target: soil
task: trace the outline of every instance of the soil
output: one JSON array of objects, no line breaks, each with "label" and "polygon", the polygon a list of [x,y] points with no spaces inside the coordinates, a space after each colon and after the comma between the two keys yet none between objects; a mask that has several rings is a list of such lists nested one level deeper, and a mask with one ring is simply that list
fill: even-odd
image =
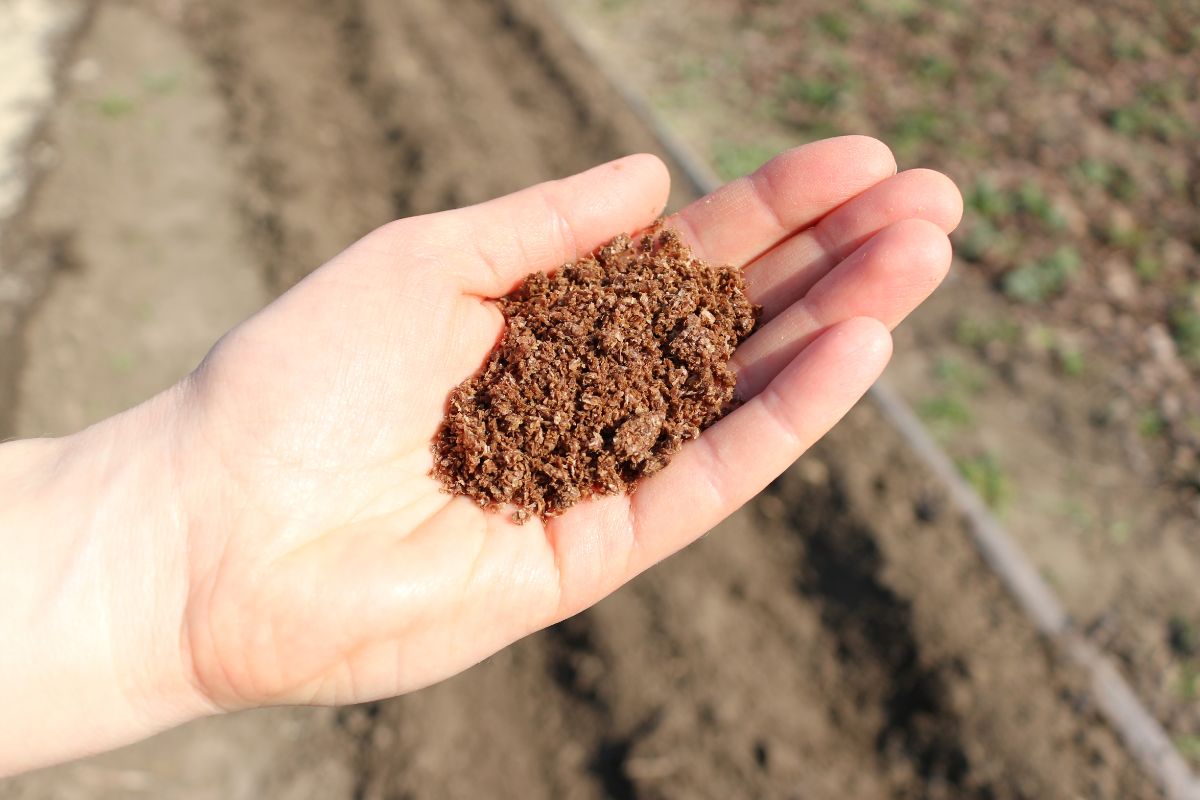
[{"label": "soil", "polygon": [[760,310],[747,299],[742,271],[699,261],[675,231],[654,229],[634,240],[624,233],[587,257],[564,266],[553,274],[533,273],[497,303],[505,319],[505,333],[480,373],[453,390],[435,445],[435,475],[450,493],[465,495],[489,511],[506,504],[517,507],[512,519],[522,523],[533,513],[545,520],[592,496],[633,491],[639,478],[663,469],[678,450],[732,408],[736,380],[728,359],[754,329]]},{"label": "soil", "polygon": [[[753,0],[670,0],[646,5],[607,0],[564,0],[563,9],[625,79],[644,88],[673,129],[726,173],[753,170],[772,149],[840,132],[874,134],[893,147],[901,168],[941,168],[963,188],[967,212],[954,240],[957,261],[945,286],[895,333],[896,353],[886,377],[911,403],[1062,599],[1079,628],[1116,661],[1195,767],[1200,767],[1200,656],[1171,644],[1174,628],[1200,632],[1199,494],[1200,370],[1190,312],[1200,294],[1200,249],[1195,218],[1200,125],[1200,60],[1192,6],[1144,1],[1084,7],[1070,2],[945,3],[840,2],[778,3]],[[673,41],[672,54],[659,58],[654,46]]]},{"label": "soil", "polygon": [[[201,721],[120,751],[0,783],[0,798],[86,798],[703,797],[1151,798],[1159,796],[1098,719],[1081,677],[1054,659],[976,556],[943,498],[870,405],[863,405],[776,484],[706,538],[584,614],[517,644],[451,681],[397,700],[346,709],[276,709]],[[49,287],[25,312],[21,371],[0,375],[15,390],[15,426],[0,435],[65,432],[125,405],[190,369],[208,341],[372,226],[395,217],[476,201],[634,150],[653,149],[653,141],[531,0],[411,0],[120,2],[101,2],[74,55],[74,79],[51,119],[46,138],[61,155],[21,216],[13,238]]]}]

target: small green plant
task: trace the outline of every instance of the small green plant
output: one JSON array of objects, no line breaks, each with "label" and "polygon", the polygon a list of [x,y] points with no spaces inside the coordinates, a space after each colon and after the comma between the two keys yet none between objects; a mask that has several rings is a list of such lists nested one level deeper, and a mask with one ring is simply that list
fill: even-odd
[{"label": "small green plant", "polygon": [[1146,409],[1139,413],[1137,420],[1137,427],[1139,432],[1143,437],[1150,438],[1160,437],[1166,430],[1167,423],[1161,413],[1155,408]]},{"label": "small green plant", "polygon": [[1086,159],[1078,164],[1078,175],[1088,182],[1102,187],[1115,199],[1126,201],[1132,200],[1137,195],[1137,187],[1128,171],[1120,166],[1096,159]]},{"label": "small green plant", "polygon": [[1177,77],[1166,80],[1144,84],[1140,92],[1140,96],[1145,102],[1165,110],[1174,104],[1187,102],[1188,90],[1186,83],[1181,79]]},{"label": "small green plant", "polygon": [[1072,378],[1080,377],[1085,373],[1086,366],[1084,354],[1079,347],[1061,336],[1056,330],[1047,326],[1037,325],[1029,332],[1028,341],[1037,351],[1047,353],[1062,375]]},{"label": "small green plant", "polygon": [[1144,250],[1138,253],[1134,263],[1134,268],[1136,273],[1142,281],[1149,283],[1153,282],[1160,277],[1162,270],[1162,263],[1152,254]]},{"label": "small green plant", "polygon": [[916,153],[920,146],[929,142],[939,142],[942,137],[942,117],[938,111],[928,108],[923,108],[910,111],[901,115],[890,128],[889,138],[894,148],[901,157],[910,156]]},{"label": "small green plant", "polygon": [[1026,338],[1027,342],[1036,350],[1040,352],[1050,352],[1055,346],[1056,338],[1053,330],[1046,325],[1040,324],[1034,324],[1027,333]]},{"label": "small green plant", "polygon": [[1200,366],[1200,309],[1185,307],[1176,310],[1171,316],[1171,329],[1180,353],[1187,359]]},{"label": "small green plant", "polygon": [[1079,163],[1080,174],[1089,181],[1106,188],[1110,185],[1115,175],[1116,169],[1112,164],[1096,159],[1086,159]]},{"label": "small green plant", "polygon": [[101,98],[98,102],[98,108],[101,114],[110,119],[118,119],[132,114],[136,109],[135,101],[128,96],[116,93],[110,93]]},{"label": "small green plant", "polygon": [[1136,226],[1130,226],[1118,224],[1113,224],[1103,230],[1103,237],[1108,244],[1114,247],[1131,251],[1137,251],[1145,245],[1147,236],[1143,229]]},{"label": "small green plant", "polygon": [[1073,247],[1064,245],[1050,255],[1038,261],[1018,268],[1006,274],[1002,282],[1002,289],[1007,296],[1023,303],[1034,304],[1045,302],[1061,293],[1080,265],[1081,259],[1077,250]]},{"label": "small green plant", "polygon": [[1140,134],[1151,124],[1146,109],[1141,104],[1130,104],[1132,105],[1116,108],[1110,112],[1108,118],[1109,125],[1117,132],[1127,136],[1135,136]]},{"label": "small green plant", "polygon": [[973,418],[968,406],[958,397],[951,393],[947,393],[926,399],[919,404],[918,413],[927,422],[948,428],[959,428],[969,425]]},{"label": "small green plant", "polygon": [[1011,496],[1011,484],[998,459],[994,453],[988,451],[975,456],[957,459],[957,465],[960,472],[991,508],[999,510],[1006,506]]},{"label": "small green plant", "polygon": [[1037,83],[1057,88],[1063,87],[1076,71],[1070,60],[1059,55],[1037,74]]},{"label": "small green plant", "polygon": [[843,44],[849,41],[851,34],[851,29],[847,20],[842,16],[833,12],[824,12],[817,15],[815,19],[815,26],[821,33],[839,43]]},{"label": "small green plant", "polygon": [[1200,694],[1200,670],[1194,664],[1186,663],[1182,667],[1175,686],[1175,694],[1182,700],[1190,702],[1196,700]]},{"label": "small green plant", "polygon": [[820,77],[806,78],[800,78],[796,76],[788,75],[783,77],[780,83],[779,93],[785,99],[793,99],[813,108],[822,110],[832,108],[841,101],[841,89],[833,82]]},{"label": "small green plant", "polygon": [[1196,762],[1200,762],[1200,735],[1190,734],[1175,736],[1174,742],[1181,755],[1190,760]]},{"label": "small green plant", "polygon": [[1012,344],[1020,339],[1021,329],[1016,322],[1007,318],[985,318],[963,317],[955,325],[954,336],[955,342],[978,351],[984,349],[993,342]]},{"label": "small green plant", "polygon": [[1016,193],[1016,204],[1019,210],[1032,216],[1037,219],[1044,225],[1053,230],[1058,230],[1064,227],[1066,223],[1065,218],[1061,212],[1053,203],[1036,182],[1027,181],[1019,187]]},{"label": "small green plant", "polygon": [[997,245],[1002,239],[1002,235],[995,225],[987,219],[981,218],[967,220],[964,232],[955,238],[955,252],[967,261],[976,262],[983,260]]},{"label": "small green plant", "polygon": [[1059,343],[1054,350],[1057,365],[1062,374],[1071,378],[1078,378],[1083,376],[1086,370],[1086,364],[1084,356],[1081,350]]},{"label": "small green plant", "polygon": [[1131,103],[1112,109],[1107,116],[1108,125],[1117,132],[1130,138],[1151,135],[1162,141],[1171,141],[1187,131],[1188,127],[1177,114],[1160,102],[1155,101],[1160,97],[1152,90]]},{"label": "small green plant", "polygon": [[1011,195],[997,187],[990,177],[984,176],[979,179],[967,193],[965,200],[967,206],[989,220],[1001,219],[1010,215],[1015,210]]},{"label": "small green plant", "polygon": [[938,381],[952,390],[973,394],[977,394],[986,388],[986,380],[984,375],[971,365],[956,357],[950,356],[940,356],[934,362],[934,374]]},{"label": "small green plant", "polygon": [[1090,505],[1077,498],[1065,498],[1059,507],[1059,512],[1075,526],[1087,535],[1095,528],[1096,516]]},{"label": "small green plant", "polygon": [[1110,42],[1110,50],[1113,58],[1119,61],[1141,61],[1145,59],[1145,50],[1141,41],[1127,36],[1117,36]]},{"label": "small green plant", "polygon": [[1120,545],[1125,545],[1130,541],[1132,534],[1132,525],[1126,520],[1121,519],[1113,522],[1108,529],[1108,535],[1113,544]]},{"label": "small green plant", "polygon": [[920,78],[928,83],[947,85],[951,83],[957,74],[957,68],[954,62],[935,56],[924,56],[916,64],[915,71]]}]

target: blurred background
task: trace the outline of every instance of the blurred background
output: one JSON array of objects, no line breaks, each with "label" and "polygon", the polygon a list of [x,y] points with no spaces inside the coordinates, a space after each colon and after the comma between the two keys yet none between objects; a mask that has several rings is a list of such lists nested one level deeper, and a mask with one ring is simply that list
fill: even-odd
[{"label": "blurred background", "polygon": [[[866,132],[889,143],[902,168],[936,167],[956,179],[967,201],[951,280],[897,335],[897,356],[887,375],[1056,592],[1084,636],[1113,659],[1183,756],[1200,767],[1200,490],[1200,8],[1194,0],[1130,0],[1108,3],[839,0],[562,0],[431,0],[0,0],[0,438],[67,433],[142,400],[190,371],[217,337],[361,234],[392,218],[471,203],[660,143],[612,85],[614,79],[645,97],[667,127],[727,179],[751,171],[778,150],[828,135]],[[403,699],[347,709],[280,709],[203,721],[115,753],[0,783],[0,798],[184,798],[697,797],[1148,798],[1161,796],[1101,717],[1085,675],[1054,654],[977,555],[943,489],[869,401],[823,443],[715,533],[585,614],[523,642],[454,680]],[[689,200],[689,183],[677,174],[673,207]],[[563,17],[601,68],[559,24]]]}]

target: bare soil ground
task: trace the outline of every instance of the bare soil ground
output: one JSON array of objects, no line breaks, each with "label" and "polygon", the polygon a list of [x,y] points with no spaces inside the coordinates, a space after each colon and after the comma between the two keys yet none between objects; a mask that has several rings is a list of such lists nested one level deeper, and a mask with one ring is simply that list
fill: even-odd
[{"label": "bare soil ground", "polygon": [[[963,189],[968,209],[954,240],[958,262],[946,287],[897,333],[897,356],[888,372],[982,495],[989,501],[1095,643],[1115,655],[1182,751],[1200,765],[1200,538],[1200,229],[1196,215],[1200,147],[1200,10],[1189,2],[1080,4],[1017,0],[993,5],[952,0],[931,3],[735,0],[641,4],[617,0],[568,0],[570,15],[687,139],[727,174],[752,169],[773,149],[810,138],[849,132],[875,134],[893,146],[902,168],[924,166],[945,170]],[[667,55],[654,44],[674,42]]]},{"label": "bare soil ground", "polygon": [[[1150,798],[1159,796],[1099,721],[1079,676],[1055,661],[976,557],[946,503],[870,406],[865,405],[767,492],[699,543],[585,614],[524,641],[452,681],[398,700],[341,710],[270,710],[199,722],[129,749],[0,783],[0,798],[92,798],[707,797]],[[18,369],[0,375],[17,399],[0,434],[62,433],[122,407],[186,372],[224,329],[371,227],[394,217],[473,202],[634,150],[654,149],[652,140],[531,0],[411,0],[128,2],[103,2],[73,55],[67,89],[46,134],[59,157],[6,242],[5,259],[48,287],[25,313]]]}]

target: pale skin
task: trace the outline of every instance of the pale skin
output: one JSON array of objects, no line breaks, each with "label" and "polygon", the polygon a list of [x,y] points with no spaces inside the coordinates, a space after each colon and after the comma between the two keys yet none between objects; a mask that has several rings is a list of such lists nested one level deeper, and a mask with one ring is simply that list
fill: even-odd
[{"label": "pale skin", "polygon": [[431,444],[451,389],[479,368],[504,328],[493,303],[531,271],[557,268],[621,232],[645,228],[660,214],[668,193],[667,171],[654,156],[633,156],[467,209],[397,221],[372,232],[221,339],[193,374],[142,405],[72,436],[0,445],[0,776],[122,745],[201,716],[264,705],[354,703],[406,693],[452,676],[525,635],[585,609],[652,565],[698,538],[762,489],[841,418],[878,376],[892,353],[889,332],[939,284],[951,264],[948,234],[959,222],[962,200],[947,177],[923,169],[899,173],[887,147],[867,137],[845,137],[797,147],[668,219],[704,259],[743,267],[751,297],[764,307],[765,326],[740,347],[733,362],[745,404],[684,448],[667,468],[641,483],[633,494],[589,501],[550,521],[521,524],[444,493],[431,475]]}]

